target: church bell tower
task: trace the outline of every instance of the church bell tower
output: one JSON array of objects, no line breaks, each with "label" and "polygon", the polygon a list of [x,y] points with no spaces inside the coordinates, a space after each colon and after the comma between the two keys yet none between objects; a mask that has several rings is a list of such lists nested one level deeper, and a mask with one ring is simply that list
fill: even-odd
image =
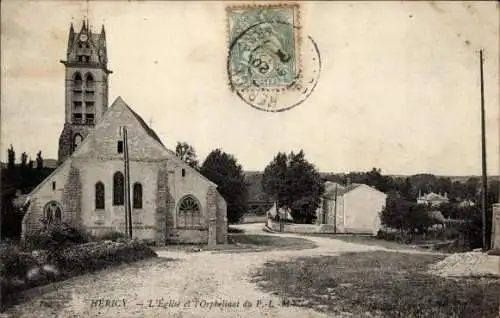
[{"label": "church bell tower", "polygon": [[108,75],[112,73],[107,67],[107,57],[106,38],[104,25],[99,33],[93,33],[87,22],[84,21],[79,32],[75,32],[72,23],[70,27],[66,60],[59,61],[65,66],[65,121],[63,130],[59,139],[58,161],[59,165],[74,151],[102,117],[108,107]]}]

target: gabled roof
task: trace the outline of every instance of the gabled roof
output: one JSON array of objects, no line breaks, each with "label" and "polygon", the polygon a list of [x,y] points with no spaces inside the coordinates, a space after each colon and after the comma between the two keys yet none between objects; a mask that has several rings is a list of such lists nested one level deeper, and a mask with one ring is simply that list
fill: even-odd
[{"label": "gabled roof", "polygon": [[343,189],[340,191],[339,191],[338,195],[343,195],[347,193],[356,189],[362,185],[363,184],[353,183],[347,186]]},{"label": "gabled roof", "polygon": [[[357,183],[353,183],[351,184],[350,184],[345,187],[338,187],[337,190],[337,196],[342,196],[355,190],[361,187],[365,187],[372,190],[383,194],[386,195],[386,194],[371,186],[365,184]],[[328,198],[333,198],[335,195],[335,188],[333,191],[325,192],[324,196]]]},{"label": "gabled roof", "polygon": [[174,160],[185,168],[189,170],[194,171],[205,180],[211,184],[217,186],[216,184],[207,178],[202,174],[198,171],[186,163],[175,154],[175,152],[167,148],[163,143],[155,131],[149,126],[146,123],[141,116],[131,109],[129,105],[119,96],[118,96],[105,113],[103,119],[113,106],[120,103],[124,105],[137,120],[146,133],[153,139],[160,144],[162,148],[170,155],[170,159]]},{"label": "gabled roof", "polygon": [[156,133],[151,127],[147,125],[145,121],[134,111],[120,98],[122,97],[118,97],[117,100],[119,99],[123,101],[125,105],[135,117],[141,125],[143,129],[147,132],[147,134],[158,142],[166,149],[166,148]]}]

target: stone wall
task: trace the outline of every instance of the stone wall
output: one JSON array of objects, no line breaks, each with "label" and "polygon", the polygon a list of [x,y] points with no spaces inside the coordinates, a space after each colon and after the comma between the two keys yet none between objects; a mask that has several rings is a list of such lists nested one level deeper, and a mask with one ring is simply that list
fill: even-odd
[{"label": "stone wall", "polygon": [[[333,233],[332,225],[328,225],[306,224],[302,224],[284,223],[284,232],[289,233],[305,234],[310,233]],[[280,232],[280,223],[272,219],[267,219],[267,227],[276,232]]]},{"label": "stone wall", "polygon": [[223,197],[217,192],[217,244],[227,244],[227,206],[225,201]]}]

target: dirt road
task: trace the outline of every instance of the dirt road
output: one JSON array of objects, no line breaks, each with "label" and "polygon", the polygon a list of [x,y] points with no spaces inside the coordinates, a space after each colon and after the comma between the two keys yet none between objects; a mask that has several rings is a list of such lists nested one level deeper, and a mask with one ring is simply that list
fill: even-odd
[{"label": "dirt road", "polygon": [[[348,243],[332,239],[316,237],[307,237],[318,245],[315,249],[240,253],[221,253],[206,251],[195,253],[164,251],[158,251],[160,258],[122,266],[75,278],[54,285],[56,290],[46,291],[22,304],[9,309],[5,316],[20,317],[327,317],[326,315],[305,308],[282,305],[282,298],[278,295],[273,295],[260,291],[255,284],[250,282],[250,272],[268,261],[285,259],[300,256],[334,255],[340,252],[353,251],[384,250],[380,247]],[[247,233],[265,234],[262,230],[262,224],[239,225]],[[279,234],[283,236],[296,237],[290,234]],[[173,257],[176,261],[167,261]]]}]

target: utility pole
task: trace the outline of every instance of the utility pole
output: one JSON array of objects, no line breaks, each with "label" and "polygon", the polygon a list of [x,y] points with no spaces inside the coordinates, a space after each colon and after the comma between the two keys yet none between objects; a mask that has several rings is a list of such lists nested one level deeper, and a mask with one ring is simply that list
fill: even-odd
[{"label": "utility pole", "polygon": [[130,239],[132,239],[132,224],[131,215],[130,192],[130,174],[129,161],[128,144],[128,140],[127,131],[126,127],[123,127],[123,134],[124,160],[125,182],[125,204],[126,222],[128,223],[125,228],[128,228],[128,234]]},{"label": "utility pole", "polygon": [[338,186],[336,183],[335,187],[335,191],[334,208],[334,223],[333,221],[334,229],[334,234],[338,233],[337,232],[337,224],[336,226],[337,220],[337,200],[338,190]]},{"label": "utility pole", "polygon": [[480,53],[480,77],[481,99],[481,121],[482,161],[482,182],[481,201],[482,223],[482,240],[483,250],[486,251],[489,249],[489,243],[487,239],[487,215],[486,217],[487,205],[486,199],[487,193],[487,174],[486,151],[486,142],[485,119],[484,94],[484,86],[483,63],[483,51],[481,48]]}]

